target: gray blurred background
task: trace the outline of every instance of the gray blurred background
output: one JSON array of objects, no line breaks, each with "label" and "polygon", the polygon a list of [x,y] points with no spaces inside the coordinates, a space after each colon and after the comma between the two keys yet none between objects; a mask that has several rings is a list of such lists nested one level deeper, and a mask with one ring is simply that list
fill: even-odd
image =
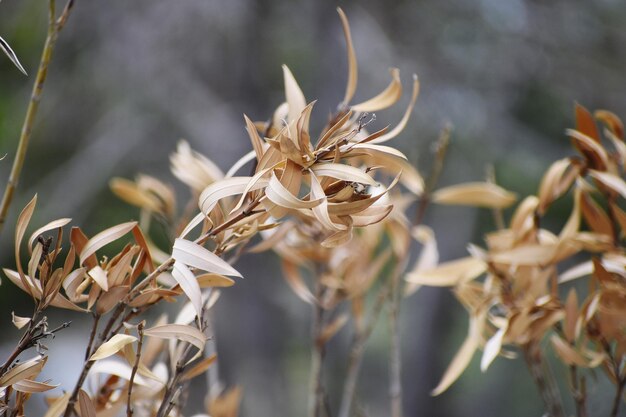
[{"label": "gray blurred background", "polygon": [[[420,76],[421,92],[411,124],[395,143],[425,173],[430,167],[432,143],[447,120],[456,127],[441,184],[483,179],[487,165],[493,163],[499,183],[523,196],[536,190],[540,176],[551,160],[571,153],[563,130],[573,125],[573,105],[576,100],[590,109],[607,108],[622,116],[626,109],[626,3],[619,0],[597,0],[593,2],[521,0],[320,1],[186,0],[76,0],[75,10],[59,40],[18,194],[1,239],[1,265],[13,267],[12,229],[20,208],[37,192],[40,200],[33,224],[68,215],[89,234],[138,215],[108,192],[107,183],[112,176],[132,177],[141,171],[176,184],[169,170],[168,156],[183,137],[225,170],[249,148],[241,114],[263,121],[283,99],[281,63],[289,65],[309,101],[318,98],[313,125],[319,126],[342,99],[346,77],[345,45],[335,6],[342,6],[350,19],[359,65],[359,87],[355,101],[368,98],[386,86],[389,66],[398,66],[408,89],[413,71]],[[244,387],[244,417],[303,416],[308,380],[310,311],[284,286],[274,255],[247,256],[237,266],[247,278],[224,292],[216,308],[217,334],[221,373],[226,383]],[[476,358],[464,376],[447,392],[436,398],[428,396],[466,335],[466,315],[447,290],[423,289],[404,303],[402,314],[404,404],[407,416],[541,416],[541,402],[522,363],[501,358],[482,376]],[[12,45],[31,77],[25,77],[0,56],[0,153],[8,155],[0,164],[0,177],[7,179],[45,34],[47,8],[43,0],[4,0],[0,5],[0,35]],[[426,220],[437,232],[443,261],[464,255],[467,241],[481,242],[481,235],[492,226],[490,214],[473,210],[432,207]],[[388,322],[383,316],[368,348],[358,393],[359,403],[368,416],[387,416]],[[73,354],[81,354],[85,342],[81,318],[63,313],[50,320],[75,320],[71,330],[49,344],[53,354],[46,374],[70,385],[76,371],[67,366]],[[1,358],[20,334],[10,326],[10,312],[29,315],[31,305],[5,278],[0,289],[0,323],[3,328],[0,349]],[[328,371],[331,404],[336,405],[337,382],[342,380],[350,335],[345,331],[332,342]],[[400,107],[378,114],[379,127],[399,121],[408,98],[406,93]],[[591,401],[592,415],[608,415],[609,404]],[[200,401],[191,401],[190,414],[202,409]],[[179,187],[182,202],[186,191]]]}]

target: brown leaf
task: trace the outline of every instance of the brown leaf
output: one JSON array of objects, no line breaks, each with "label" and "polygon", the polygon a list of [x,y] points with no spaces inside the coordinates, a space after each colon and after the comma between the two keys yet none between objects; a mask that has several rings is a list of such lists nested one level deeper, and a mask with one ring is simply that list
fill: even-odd
[{"label": "brown leaf", "polygon": [[584,107],[577,103],[575,105],[575,109],[576,127],[578,131],[591,138],[600,144],[600,136],[597,127],[593,118],[590,112]]},{"label": "brown leaf", "polygon": [[94,405],[91,399],[87,393],[82,389],[80,389],[79,394],[79,403],[80,413],[81,417],[96,417],[97,413]]},{"label": "brown leaf", "polygon": [[347,105],[352,99],[356,90],[358,77],[358,68],[355,50],[354,49],[349,23],[347,18],[342,9],[338,6],[337,11],[340,17],[346,42],[348,58],[348,78],[343,103]]}]

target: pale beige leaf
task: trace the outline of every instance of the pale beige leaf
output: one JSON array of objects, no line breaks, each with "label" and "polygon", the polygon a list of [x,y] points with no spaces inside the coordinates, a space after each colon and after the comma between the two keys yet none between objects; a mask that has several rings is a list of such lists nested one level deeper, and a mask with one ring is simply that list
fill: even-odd
[{"label": "pale beige leaf", "polygon": [[97,234],[86,243],[79,256],[81,264],[88,258],[98,250],[110,243],[119,239],[123,236],[132,231],[137,224],[137,222],[127,222],[109,228]]},{"label": "pale beige leaf", "polygon": [[55,220],[38,229],[32,233],[28,241],[28,246],[32,252],[32,247],[34,242],[38,236],[48,231],[55,229],[60,228],[68,224],[73,219],[69,218],[64,218]]},{"label": "pale beige leaf", "polygon": [[336,231],[346,230],[347,226],[333,222],[329,215],[327,198],[316,176],[311,172],[310,176],[311,178],[311,198],[317,200],[321,200],[321,204],[312,209],[314,215],[323,227],[329,230]]},{"label": "pale beige leaf", "polygon": [[6,387],[24,379],[34,379],[42,370],[47,360],[47,357],[37,356],[37,357],[30,359],[13,367],[0,377],[0,387]]},{"label": "pale beige leaf", "polygon": [[60,417],[65,411],[68,405],[71,394],[71,392],[67,392],[61,396],[56,398],[48,408],[46,412],[43,417]]},{"label": "pale beige leaf", "polygon": [[492,183],[486,182],[470,182],[440,189],[433,193],[433,202],[440,204],[474,206],[501,209],[505,208],[513,204],[516,200],[516,195]]},{"label": "pale beige leaf", "polygon": [[293,195],[288,189],[284,187],[274,173],[272,171],[272,175],[268,185],[265,191],[267,198],[273,203],[285,208],[296,209],[309,209],[321,204],[322,200],[302,200]]},{"label": "pale beige leaf", "polygon": [[461,283],[469,281],[483,274],[487,269],[487,265],[481,260],[471,257],[466,257],[457,260],[441,263],[437,268],[421,271],[408,273],[406,277],[406,281],[422,285],[437,286],[454,286]]},{"label": "pale beige leaf", "polygon": [[[422,246],[420,253],[416,262],[410,273],[418,273],[422,271],[435,269],[439,261],[439,254],[435,237],[433,230],[429,227],[422,225],[413,228],[412,235]],[[408,282],[404,290],[404,296],[408,296],[416,292],[419,288],[420,284]]]},{"label": "pale beige leaf", "polygon": [[119,351],[125,346],[138,340],[135,336],[122,334],[117,334],[107,341],[108,342],[103,343],[89,359],[91,361],[95,361],[109,357],[115,354]]},{"label": "pale beige leaf", "polygon": [[194,275],[185,264],[177,260],[174,264],[172,275],[194,307],[197,317],[202,317],[202,296],[200,287]]},{"label": "pale beige leaf", "polygon": [[204,349],[206,338],[204,334],[201,331],[194,327],[180,324],[166,324],[157,326],[144,330],[144,335],[146,336],[164,339],[177,339],[191,344],[195,346],[200,350]]},{"label": "pale beige leaf", "polygon": [[[132,371],[132,367],[120,358],[110,357],[95,362],[91,368],[90,372],[96,374],[113,375],[128,381],[130,379]],[[134,380],[134,384],[144,386],[148,386],[150,385],[144,378],[139,375],[135,375]]]},{"label": "pale beige leaf", "polygon": [[25,279],[23,270],[21,264],[20,249],[21,243],[35,208],[37,200],[37,194],[33,198],[24,208],[19,215],[16,226],[15,235],[15,257],[18,273],[23,286],[23,290],[32,296],[32,289],[27,280]]},{"label": "pale beige leaf", "polygon": [[298,269],[298,265],[295,264],[286,260],[283,260],[282,267],[284,273],[283,275],[289,285],[297,296],[304,301],[315,306],[316,302],[316,299],[306,284]]},{"label": "pale beige leaf", "polygon": [[31,318],[27,317],[23,317],[17,316],[13,311],[12,314],[12,322],[16,328],[20,329],[27,325],[31,320]]},{"label": "pale beige leaf", "polygon": [[391,106],[397,102],[401,96],[402,92],[402,87],[400,79],[400,71],[396,68],[392,68],[390,71],[392,79],[390,83],[385,90],[384,90],[376,96],[364,102],[351,106],[352,110],[358,112],[373,112],[385,109]]},{"label": "pale beige leaf", "polygon": [[609,164],[609,158],[605,149],[595,140],[582,132],[572,129],[566,129],[566,134],[571,137],[576,145],[582,150],[585,155],[592,158],[594,168],[605,169]]},{"label": "pale beige leaf", "polygon": [[550,341],[554,349],[563,362],[567,365],[574,365],[584,367],[588,367],[589,365],[588,361],[567,342],[557,335],[551,335]]},{"label": "pale beige leaf", "polygon": [[95,407],[91,399],[87,393],[82,389],[80,389],[78,399],[81,417],[96,417],[97,415]]},{"label": "pale beige leaf", "polygon": [[299,116],[306,106],[306,101],[303,93],[293,75],[287,66],[283,65],[283,70],[285,90],[286,101],[288,105],[288,124],[298,119]]},{"label": "pale beige leaf", "polygon": [[616,192],[624,198],[626,198],[626,182],[621,178],[617,176],[607,172],[603,172],[592,170],[587,170],[588,174],[595,179],[609,188]]},{"label": "pale beige leaf", "polygon": [[202,191],[206,187],[215,181],[222,179],[224,175],[218,166],[210,160],[197,152],[192,150],[187,142],[181,140],[178,144],[176,152],[170,156],[171,168],[173,174],[179,179],[193,189],[198,192]]},{"label": "pale beige leaf", "polygon": [[504,336],[506,332],[506,328],[501,328],[488,340],[484,347],[483,355],[481,359],[480,368],[482,372],[485,372],[493,361],[498,355],[500,352]]},{"label": "pale beige leaf", "polygon": [[[221,199],[243,193],[246,189],[252,177],[230,177],[215,182],[204,189],[199,198],[199,208],[204,214],[208,215],[211,211]],[[252,191],[266,187],[268,184],[268,179],[259,179],[248,191]]]},{"label": "pale beige leaf", "polygon": [[591,275],[593,272],[593,265],[592,261],[585,261],[585,262],[575,265],[560,274],[558,280],[559,284],[567,282],[583,277]]},{"label": "pale beige leaf", "polygon": [[200,269],[207,272],[211,272],[223,275],[242,277],[242,275],[229,264],[207,249],[202,246],[190,241],[182,239],[176,239],[174,245],[172,255],[174,259],[183,263],[188,266]]},{"label": "pale beige leaf", "polygon": [[377,185],[377,182],[369,175],[360,169],[349,165],[334,163],[326,163],[322,164],[316,164],[311,167],[311,169],[316,175],[329,177],[339,179],[350,182],[354,182],[371,185]]},{"label": "pale beige leaf", "polygon": [[103,270],[100,266],[97,266],[88,271],[88,275],[101,287],[103,291],[108,291],[108,279],[107,272]]},{"label": "pale beige leaf", "polygon": [[[234,163],[224,176],[224,178],[228,178],[232,177],[243,167],[247,164],[252,161],[256,159],[256,154],[254,150],[252,150],[245,154],[238,160]],[[265,154],[269,153],[266,150]]]},{"label": "pale beige leaf", "polygon": [[12,385],[13,389],[25,393],[39,393],[48,391],[58,387],[60,384],[50,384],[43,382],[36,381],[28,379],[24,379],[18,382],[17,382]]},{"label": "pale beige leaf", "polygon": [[399,158],[407,161],[407,157],[400,151],[395,148],[388,146],[382,145],[378,145],[371,142],[367,143],[362,143],[350,144],[346,145],[340,150],[351,150],[352,154],[356,150],[360,150],[364,152],[368,151],[386,154],[390,156]]},{"label": "pale beige leaf", "polygon": [[[449,388],[460,376],[468,366],[478,346],[478,340],[471,330],[461,347],[448,367],[436,388],[431,391],[431,395],[435,396],[439,395]],[[470,330],[472,325],[470,323]]]},{"label": "pale beige leaf", "polygon": [[244,114],[244,118],[246,125],[246,129],[248,132],[252,145],[254,151],[257,159],[259,161],[262,159],[264,151],[263,148],[263,142],[260,137],[257,129],[253,122]]},{"label": "pale beige leaf", "polygon": [[356,90],[358,77],[358,66],[349,24],[348,20],[342,9],[338,6],[337,11],[341,19],[344,34],[345,38],[348,57],[348,78],[343,103],[347,105],[352,99]]},{"label": "pale beige leaf", "polygon": [[413,88],[412,93],[411,100],[400,122],[390,131],[370,141],[369,143],[382,143],[390,140],[394,138],[400,134],[405,128],[410,118],[416,102],[417,98],[419,94],[419,86],[420,86],[418,78],[415,73],[413,76]]}]

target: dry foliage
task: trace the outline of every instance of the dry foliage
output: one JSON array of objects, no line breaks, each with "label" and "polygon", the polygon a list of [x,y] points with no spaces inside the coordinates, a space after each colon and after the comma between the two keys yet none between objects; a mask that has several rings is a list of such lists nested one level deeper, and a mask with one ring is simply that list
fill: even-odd
[{"label": "dry foliage", "polygon": [[[354,338],[340,415],[350,416],[364,346],[385,303],[389,305],[394,328],[392,383],[400,384],[399,343],[397,331],[397,312],[403,285],[400,279],[408,261],[412,224],[404,215],[409,204],[424,191],[424,180],[401,152],[385,143],[401,133],[409,120],[420,88],[415,75],[410,100],[404,116],[394,128],[368,132],[374,112],[395,105],[403,92],[398,69],[390,70],[391,82],[379,95],[360,103],[351,104],[357,85],[357,61],[346,16],[339,10],[347,45],[349,68],[347,87],[342,102],[314,140],[309,121],[315,102],[308,102],[290,70],[283,65],[285,99],[267,123],[244,119],[252,149],[225,173],[182,140],[171,158],[172,173],[189,187],[193,198],[180,215],[176,196],[170,186],[153,177],[140,175],[133,181],[116,177],[109,183],[115,195],[140,209],[140,221],[119,224],[88,237],[78,226],[70,229],[68,242],[63,240],[70,219],[57,219],[39,228],[24,242],[37,201],[36,195],[18,217],[15,236],[16,269],[4,269],[5,276],[34,300],[32,317],[13,316],[13,324],[25,333],[0,369],[0,415],[20,416],[30,395],[57,388],[52,382],[37,380],[48,358],[43,340],[68,326],[69,322],[50,330],[45,313],[50,306],[92,315],[93,320],[81,374],[73,389],[47,398],[48,410],[45,417],[138,415],[164,417],[182,414],[190,380],[204,374],[218,358],[205,354],[207,343],[214,343],[207,313],[217,300],[220,288],[233,286],[239,274],[231,265],[241,254],[272,249],[281,257],[285,278],[298,297],[313,306],[315,324],[309,416],[321,416],[326,397],[322,374],[324,351],[328,341],[351,322]],[[223,392],[218,381],[210,381],[211,389],[207,397],[207,413],[213,416],[237,416],[242,393],[238,388]],[[161,316],[155,323],[147,323],[142,315],[153,306],[184,296],[188,302],[175,318]],[[166,228],[172,240],[166,247],[158,247],[150,237],[155,222]],[[432,246],[433,232],[424,227],[415,229],[415,238]],[[399,417],[401,396],[393,392],[392,414]],[[3,41],[3,49],[19,68],[19,61]],[[56,20],[51,0],[51,27],[58,29],[61,20]],[[417,270],[437,262],[420,260]],[[27,248],[27,267],[22,264],[23,246]],[[37,351],[26,360],[21,356],[33,348]],[[251,166],[251,175],[239,175],[241,170]],[[62,16],[64,25],[71,1]]]},{"label": "dry foliage", "polygon": [[[441,394],[461,375],[478,349],[482,349],[481,368],[484,372],[497,356],[516,357],[519,352],[524,355],[532,375],[540,389],[550,416],[565,416],[560,394],[544,357],[545,350],[551,349],[570,373],[569,390],[575,404],[577,416],[587,416],[586,399],[589,369],[599,368],[617,388],[610,416],[617,416],[626,383],[626,250],[623,239],[626,232],[626,215],[621,207],[626,194],[624,175],[626,152],[622,122],[612,113],[601,110],[591,114],[582,106],[576,105],[576,128],[565,131],[578,155],[555,161],[543,176],[537,195],[528,196],[518,204],[511,217],[508,228],[494,231],[485,236],[486,249],[469,244],[470,257],[443,263],[434,268],[408,274],[407,281],[416,284],[453,287],[455,295],[468,311],[470,322],[468,336],[432,394]],[[492,184],[471,183],[440,190],[432,197],[438,203],[483,206],[499,209],[512,205],[514,195]],[[573,208],[557,233],[543,228],[542,221],[554,202],[566,195],[573,195]],[[585,291],[572,287],[571,281],[585,278],[588,282]],[[598,123],[604,128],[601,136]],[[577,265],[567,268],[574,260]]]}]

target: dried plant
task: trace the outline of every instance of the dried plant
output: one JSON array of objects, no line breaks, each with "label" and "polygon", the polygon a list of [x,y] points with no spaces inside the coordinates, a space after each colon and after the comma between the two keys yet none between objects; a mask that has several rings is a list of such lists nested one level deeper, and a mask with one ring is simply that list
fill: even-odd
[{"label": "dried plant", "polygon": [[[576,105],[576,129],[566,130],[578,155],[555,161],[544,175],[537,195],[527,197],[517,206],[506,229],[497,230],[486,235],[486,249],[470,244],[468,257],[444,263],[435,268],[410,274],[406,279],[416,284],[454,287],[454,294],[469,312],[470,323],[468,336],[433,394],[441,394],[461,375],[477,349],[482,349],[481,369],[485,371],[497,356],[516,357],[518,352],[522,354],[541,393],[549,416],[565,416],[562,398],[545,357],[545,349],[552,349],[569,373],[569,390],[578,416],[587,416],[588,373],[595,368],[600,368],[616,388],[610,416],[618,416],[626,381],[625,359],[626,339],[626,292],[624,267],[626,260],[623,243],[626,217],[619,200],[626,197],[626,183],[623,179],[626,155],[622,122],[612,113],[601,110],[592,115],[582,106]],[[515,195],[491,183],[471,183],[439,190],[433,197],[437,203],[481,206],[502,209],[514,203]],[[545,229],[542,221],[555,201],[569,193],[573,195],[573,209],[558,233]],[[587,290],[582,293],[569,285],[570,281],[587,277]],[[572,268],[566,268],[572,260],[584,260]],[[597,122],[605,126],[601,137]]]},{"label": "dried plant", "polygon": [[[313,306],[315,317],[310,416],[322,416],[325,400],[322,374],[325,345],[352,317],[354,337],[340,414],[349,416],[364,346],[385,303],[389,301],[392,324],[392,415],[401,416],[401,400],[397,314],[402,286],[401,277],[408,262],[411,226],[404,213],[410,202],[425,191],[422,178],[400,151],[383,144],[397,136],[406,126],[418,95],[419,83],[414,76],[412,96],[403,118],[392,130],[366,131],[374,112],[394,105],[403,93],[398,69],[391,69],[391,83],[377,96],[358,104],[350,104],[357,85],[357,65],[347,18],[339,9],[347,44],[349,67],[348,82],[343,100],[313,143],[308,122],[315,102],[308,103],[289,69],[283,65],[286,102],[279,106],[268,123],[244,119],[253,148],[225,174],[213,163],[182,142],[171,158],[172,172],[192,190],[192,200],[178,216],[177,199],[171,187],[152,177],[141,175],[134,181],[118,178],[111,180],[111,189],[125,201],[140,208],[140,221],[118,224],[88,238],[80,228],[71,228],[67,252],[63,252],[63,231],[71,219],[57,219],[34,231],[27,242],[29,261],[25,270],[21,261],[21,246],[36,205],[36,197],[24,208],[18,219],[15,237],[16,270],[3,269],[8,278],[34,300],[32,317],[13,317],[13,324],[25,332],[15,349],[0,369],[0,415],[24,415],[24,405],[32,394],[51,390],[57,385],[36,380],[48,358],[43,340],[68,326],[69,322],[50,330],[45,310],[54,307],[90,314],[93,319],[81,373],[73,388],[59,396],[48,398],[47,417],[126,415],[165,416],[182,414],[190,380],[204,373],[217,359],[204,348],[214,342],[207,313],[220,295],[216,288],[233,286],[231,276],[241,276],[230,264],[243,253],[273,249],[281,256],[286,279],[298,295]],[[219,381],[211,381],[206,411],[213,416],[237,416],[241,394],[238,388],[223,393]],[[148,326],[142,314],[163,301],[173,301],[182,294],[189,300],[173,321],[164,316]],[[155,221],[167,230],[171,239],[166,247],[158,247],[149,236]],[[69,2],[60,20],[54,20],[54,1],[50,1],[52,45],[73,3]],[[235,174],[250,162],[254,173],[248,177]],[[26,361],[17,358],[33,347],[38,353]],[[104,248],[115,242],[120,250],[104,256]],[[432,231],[416,228],[418,238],[432,237]],[[309,289],[301,273],[311,275],[315,289]],[[350,304],[350,314],[338,312],[340,304]],[[428,199],[423,199],[417,218],[419,224]],[[410,198],[399,191],[398,182],[412,194]],[[373,293],[376,298],[368,312],[366,306]]]}]

